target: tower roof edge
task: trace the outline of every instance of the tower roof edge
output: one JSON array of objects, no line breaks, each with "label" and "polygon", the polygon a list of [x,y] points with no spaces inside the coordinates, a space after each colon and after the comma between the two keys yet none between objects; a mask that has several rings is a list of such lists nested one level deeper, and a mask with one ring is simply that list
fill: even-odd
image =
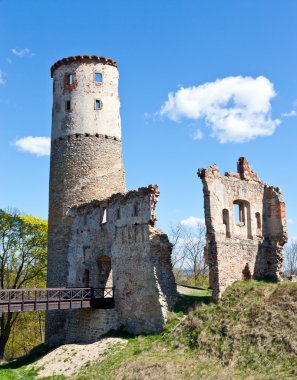
[{"label": "tower roof edge", "polygon": [[116,67],[117,67],[117,62],[110,58],[102,57],[103,56],[89,55],[80,55],[76,56],[73,56],[65,58],[62,59],[57,61],[52,65],[50,70],[51,74],[51,78],[52,77],[55,70],[59,67],[63,65],[66,65],[75,62],[81,63],[82,62],[91,62],[91,61],[104,64],[110,65]]}]

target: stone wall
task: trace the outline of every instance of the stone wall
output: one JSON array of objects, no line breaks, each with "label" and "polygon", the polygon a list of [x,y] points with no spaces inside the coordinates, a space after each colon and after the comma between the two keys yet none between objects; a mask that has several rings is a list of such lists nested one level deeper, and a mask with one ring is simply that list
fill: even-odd
[{"label": "stone wall", "polygon": [[205,218],[207,231],[205,255],[210,269],[210,282],[213,289],[213,297],[218,298],[227,286],[238,280],[249,278],[262,279],[266,277],[280,279],[282,274],[283,246],[287,241],[285,206],[280,189],[265,184],[252,169],[245,157],[240,157],[238,163],[238,173],[227,172],[223,177],[219,172],[219,168],[215,165],[205,169],[199,169],[198,174],[203,183]]},{"label": "stone wall", "polygon": [[[116,194],[105,200],[91,202],[73,207],[69,212],[69,216],[73,219],[72,228],[72,235],[68,252],[68,277],[67,286],[90,286],[94,287],[111,286],[115,287],[115,309],[102,312],[97,310],[77,311],[68,314],[66,340],[73,341],[94,341],[111,328],[115,329],[121,327],[130,332],[137,333],[151,333],[160,331],[165,325],[168,310],[172,308],[177,298],[175,280],[172,272],[171,257],[171,246],[166,235],[155,227],[155,205],[159,194],[157,186],[150,186],[146,188],[141,188],[136,191]],[[91,325],[91,329],[80,328]]]}]

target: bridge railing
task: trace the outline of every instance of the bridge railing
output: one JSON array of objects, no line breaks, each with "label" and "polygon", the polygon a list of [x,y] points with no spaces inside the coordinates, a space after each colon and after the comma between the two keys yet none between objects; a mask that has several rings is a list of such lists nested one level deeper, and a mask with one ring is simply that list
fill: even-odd
[{"label": "bridge railing", "polygon": [[43,304],[47,305],[45,309],[50,309],[50,305],[52,305],[52,309],[56,309],[54,305],[59,309],[61,308],[61,304],[64,304],[65,308],[69,308],[78,307],[78,301],[81,308],[91,306],[89,307],[99,308],[105,305],[113,306],[114,288],[109,287],[103,288],[56,288],[6,289],[0,290],[0,312],[11,311],[15,310],[14,306],[18,304],[22,306],[15,311],[25,311],[24,305],[33,305],[27,310],[36,310],[38,309],[37,305]]}]

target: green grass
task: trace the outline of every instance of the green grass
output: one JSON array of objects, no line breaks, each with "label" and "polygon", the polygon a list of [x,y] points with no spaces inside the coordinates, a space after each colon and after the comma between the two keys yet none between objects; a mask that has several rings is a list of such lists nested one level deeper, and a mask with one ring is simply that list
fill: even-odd
[{"label": "green grass", "polygon": [[[160,334],[135,336],[129,335],[121,331],[112,332],[107,335],[121,337],[129,341],[122,350],[111,349],[101,362],[89,363],[70,379],[75,380],[108,379],[112,380],[155,379],[214,379],[227,380],[234,379],[264,380],[285,379],[297,379],[297,284],[286,282],[279,284],[252,281],[235,283],[225,291],[221,300],[216,303],[211,302],[209,290],[198,291],[194,294],[182,294],[174,312],[170,313],[167,326]],[[0,380],[22,379],[26,380],[35,379],[35,371],[27,372],[24,362],[15,361],[0,367]],[[63,379],[63,377],[51,377],[50,379]]]}]

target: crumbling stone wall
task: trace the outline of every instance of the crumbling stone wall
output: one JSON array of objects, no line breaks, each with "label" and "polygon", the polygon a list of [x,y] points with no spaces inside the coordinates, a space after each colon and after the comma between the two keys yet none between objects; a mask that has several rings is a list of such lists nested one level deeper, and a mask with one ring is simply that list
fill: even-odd
[{"label": "crumbling stone wall", "polygon": [[198,174],[203,183],[205,219],[207,231],[205,253],[206,260],[209,266],[210,274],[210,284],[213,290],[213,298],[220,297],[225,288],[237,280],[253,278],[260,279],[268,277],[280,280],[282,273],[282,265],[284,253],[283,246],[287,241],[287,234],[285,210],[285,205],[280,188],[266,185],[252,169],[246,158],[240,157],[237,164],[237,173],[226,172],[224,176],[220,174],[218,166],[214,165],[204,169],[199,169]]},{"label": "crumbling stone wall", "polygon": [[[73,207],[68,213],[73,218],[71,238],[68,251],[68,275],[67,286],[115,286],[115,310],[85,310],[73,311],[68,316],[66,341],[93,341],[97,339],[108,330],[122,327],[129,332],[138,333],[153,333],[161,330],[165,324],[168,310],[172,308],[176,300],[176,287],[171,264],[171,246],[166,235],[155,227],[155,206],[159,193],[157,186],[151,186],[123,194],[119,193],[100,201],[94,201]],[[105,262],[106,271],[101,262]],[[88,273],[87,279],[84,273]],[[84,327],[89,325],[93,328]]]}]

